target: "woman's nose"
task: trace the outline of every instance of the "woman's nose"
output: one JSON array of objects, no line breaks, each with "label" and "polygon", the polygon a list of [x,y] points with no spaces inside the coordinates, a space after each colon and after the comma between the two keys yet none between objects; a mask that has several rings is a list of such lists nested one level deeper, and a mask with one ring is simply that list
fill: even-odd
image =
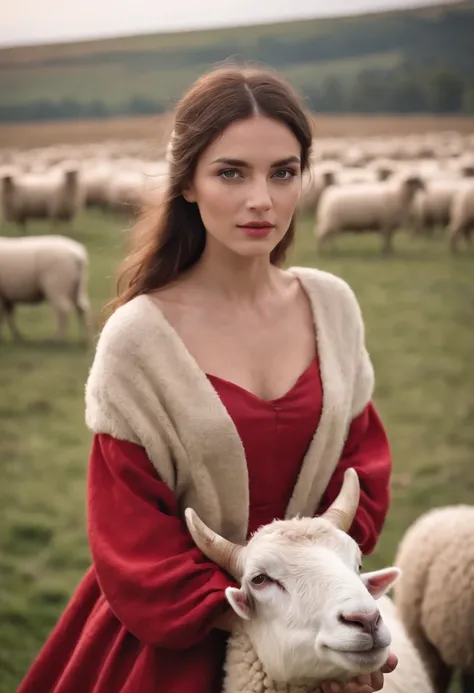
[{"label": "woman's nose", "polygon": [[248,209],[259,210],[269,210],[272,206],[272,201],[267,183],[254,183],[250,189],[247,203]]}]

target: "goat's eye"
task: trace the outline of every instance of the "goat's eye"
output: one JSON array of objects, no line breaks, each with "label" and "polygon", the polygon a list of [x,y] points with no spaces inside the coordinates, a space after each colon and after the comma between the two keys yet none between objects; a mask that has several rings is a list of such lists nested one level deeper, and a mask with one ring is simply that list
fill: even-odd
[{"label": "goat's eye", "polygon": [[265,583],[269,581],[270,581],[270,579],[266,574],[262,573],[253,577],[251,581],[253,585],[258,586],[260,586]]}]

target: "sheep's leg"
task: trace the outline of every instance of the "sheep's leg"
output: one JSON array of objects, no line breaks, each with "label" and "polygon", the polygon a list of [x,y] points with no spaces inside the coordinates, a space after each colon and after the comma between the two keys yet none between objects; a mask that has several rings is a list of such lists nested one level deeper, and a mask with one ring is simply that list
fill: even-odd
[{"label": "sheep's leg", "polygon": [[72,308],[72,302],[68,297],[62,296],[55,296],[51,297],[47,297],[51,307],[55,314],[57,322],[57,331],[54,340],[60,342],[64,342],[66,338],[68,319],[69,314]]},{"label": "sheep's leg", "polygon": [[85,336],[86,343],[89,344],[92,340],[94,324],[91,308],[88,299],[83,296],[79,296],[75,306],[79,321]]},{"label": "sheep's leg", "polygon": [[329,232],[324,235],[318,238],[317,243],[317,247],[318,251],[323,253],[329,249],[332,253],[336,247],[335,242],[336,232]]},{"label": "sheep's leg", "polygon": [[451,227],[449,231],[449,240],[450,250],[453,254],[457,252],[458,246],[459,237],[463,232],[463,228],[459,229],[456,227]]},{"label": "sheep's leg", "polygon": [[382,245],[382,253],[385,255],[391,254],[393,251],[393,236],[396,229],[392,227],[382,229],[383,240]]},{"label": "sheep's leg", "polygon": [[11,332],[14,338],[19,341],[23,341],[24,338],[17,328],[14,318],[14,305],[6,305],[6,318]]},{"label": "sheep's leg", "polygon": [[3,317],[5,316],[9,327],[13,337],[17,340],[24,340],[16,325],[14,319],[14,305],[11,303],[3,301],[0,301],[0,328],[3,321]]},{"label": "sheep's leg", "polygon": [[474,690],[474,673],[463,672],[461,676],[461,689],[462,693],[472,693]]}]

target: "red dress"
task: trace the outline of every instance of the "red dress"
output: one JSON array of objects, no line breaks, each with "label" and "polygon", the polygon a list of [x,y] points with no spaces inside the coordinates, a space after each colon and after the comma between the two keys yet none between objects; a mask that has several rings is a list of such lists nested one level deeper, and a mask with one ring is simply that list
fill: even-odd
[{"label": "red dress", "polygon": [[[93,439],[88,478],[88,529],[93,563],[16,693],[220,693],[227,634],[211,626],[217,617],[228,608],[223,590],[233,581],[195,547],[179,515],[176,497],[160,479],[142,447],[98,433]],[[276,518],[283,517],[304,456],[320,419],[322,404],[322,390],[318,364],[315,359],[285,396],[269,402],[262,400],[241,387],[214,376],[208,376],[235,424],[245,449],[249,473],[250,497],[249,533]],[[389,501],[390,454],[385,432],[371,403],[352,423],[343,454],[317,512],[322,512],[337,495],[345,468],[353,465],[359,472],[362,490],[361,503],[350,532],[366,554],[372,550],[383,525]]]}]

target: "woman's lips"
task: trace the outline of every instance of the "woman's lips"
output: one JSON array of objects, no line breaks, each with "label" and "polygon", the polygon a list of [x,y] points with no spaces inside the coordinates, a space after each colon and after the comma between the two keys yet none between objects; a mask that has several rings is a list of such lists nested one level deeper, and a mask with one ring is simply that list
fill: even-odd
[{"label": "woman's lips", "polygon": [[275,226],[269,225],[262,226],[260,225],[239,225],[238,228],[242,230],[247,236],[260,238],[268,236],[273,230]]}]

